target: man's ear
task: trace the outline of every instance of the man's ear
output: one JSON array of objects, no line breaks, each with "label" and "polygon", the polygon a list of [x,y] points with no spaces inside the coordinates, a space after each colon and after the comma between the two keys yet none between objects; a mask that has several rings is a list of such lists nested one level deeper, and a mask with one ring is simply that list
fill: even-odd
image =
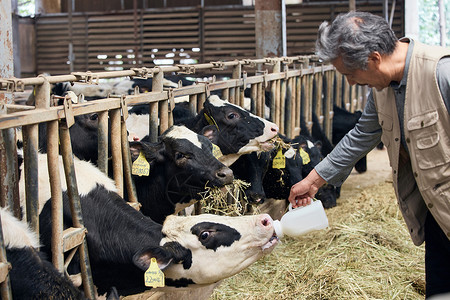
[{"label": "man's ear", "polygon": [[370,54],[369,53],[368,60],[368,67],[370,68],[371,64],[374,67],[378,68],[382,60],[382,55],[377,51],[375,51]]}]

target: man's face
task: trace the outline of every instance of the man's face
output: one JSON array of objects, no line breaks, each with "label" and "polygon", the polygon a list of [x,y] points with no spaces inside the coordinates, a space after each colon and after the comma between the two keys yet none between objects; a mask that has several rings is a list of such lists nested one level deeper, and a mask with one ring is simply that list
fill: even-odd
[{"label": "man's face", "polygon": [[367,85],[371,88],[374,88],[380,90],[390,85],[388,84],[390,83],[380,70],[378,62],[370,58],[369,58],[368,62],[368,66],[366,70],[359,69],[353,70],[347,68],[344,64],[341,57],[339,57],[331,62],[337,70],[339,72],[346,77],[347,80],[350,85],[358,84],[361,85]]}]

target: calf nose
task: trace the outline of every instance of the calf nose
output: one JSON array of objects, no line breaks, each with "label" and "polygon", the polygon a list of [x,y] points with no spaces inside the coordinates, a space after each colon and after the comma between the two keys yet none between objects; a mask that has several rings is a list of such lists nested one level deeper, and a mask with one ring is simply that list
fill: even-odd
[{"label": "calf nose", "polygon": [[216,172],[216,177],[224,183],[222,184],[231,184],[234,178],[233,172],[230,168],[226,167],[223,167]]},{"label": "calf nose", "polygon": [[272,132],[276,134],[279,132],[279,127],[275,124],[273,124],[270,129],[271,129]]},{"label": "calf nose", "polygon": [[273,223],[273,220],[270,215],[266,214],[262,214],[261,216],[260,214],[259,224],[263,227],[267,228],[271,228]]}]

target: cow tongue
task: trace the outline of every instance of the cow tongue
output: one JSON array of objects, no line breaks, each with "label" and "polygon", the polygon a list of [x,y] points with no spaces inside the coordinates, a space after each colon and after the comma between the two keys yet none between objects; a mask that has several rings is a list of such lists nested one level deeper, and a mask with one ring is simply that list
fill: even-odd
[{"label": "cow tongue", "polygon": [[261,247],[263,251],[266,249],[274,247],[279,241],[279,238],[274,234],[269,240],[268,242]]}]

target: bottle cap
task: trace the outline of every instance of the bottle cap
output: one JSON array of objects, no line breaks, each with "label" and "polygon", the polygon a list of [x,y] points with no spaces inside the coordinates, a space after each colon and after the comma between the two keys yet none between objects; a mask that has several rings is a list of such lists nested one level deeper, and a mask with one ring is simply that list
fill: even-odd
[{"label": "bottle cap", "polygon": [[274,220],[273,222],[273,226],[276,234],[278,238],[282,238],[283,236],[283,232],[281,222],[278,220]]}]

